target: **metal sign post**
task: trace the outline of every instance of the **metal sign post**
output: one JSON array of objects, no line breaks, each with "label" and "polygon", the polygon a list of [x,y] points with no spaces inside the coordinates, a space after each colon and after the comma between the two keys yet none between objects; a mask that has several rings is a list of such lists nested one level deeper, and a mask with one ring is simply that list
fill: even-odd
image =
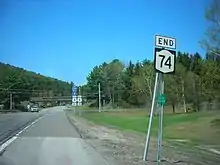
[{"label": "metal sign post", "polygon": [[163,129],[163,114],[164,106],[166,102],[166,98],[164,94],[164,77],[163,73],[159,73],[160,75],[160,94],[158,98],[158,102],[160,106],[159,117],[159,122],[158,137],[158,145],[157,160],[158,165],[159,165],[161,161],[162,149],[162,145]]},{"label": "metal sign post", "polygon": [[99,99],[99,103],[98,101],[99,105],[99,112],[101,112],[101,95],[100,82],[98,85],[98,91],[99,97],[98,95]]},{"label": "metal sign post", "polygon": [[164,93],[164,74],[173,73],[175,72],[176,56],[176,51],[172,50],[167,50],[164,48],[175,49],[176,47],[176,40],[175,38],[167,37],[156,35],[155,38],[155,45],[161,48],[155,48],[154,67],[156,71],[156,75],[154,88],[154,92],[153,96],[149,122],[148,126],[148,130],[147,134],[143,160],[147,162],[150,143],[150,138],[153,119],[154,115],[155,107],[155,99],[158,97],[156,96],[159,92],[158,100],[159,108],[159,120],[158,137],[158,141],[157,160],[157,164],[160,165],[162,154],[162,147],[163,127],[163,116],[164,106],[166,102],[166,97]]},{"label": "metal sign post", "polygon": [[153,96],[151,109],[150,114],[149,124],[148,127],[148,131],[146,139],[144,154],[143,160],[146,161],[147,159],[147,157],[149,149],[150,138],[151,132],[152,123],[154,115],[155,104],[156,92],[157,94],[156,90],[157,92],[158,75],[160,73],[156,73],[155,83],[154,87],[154,91]]}]

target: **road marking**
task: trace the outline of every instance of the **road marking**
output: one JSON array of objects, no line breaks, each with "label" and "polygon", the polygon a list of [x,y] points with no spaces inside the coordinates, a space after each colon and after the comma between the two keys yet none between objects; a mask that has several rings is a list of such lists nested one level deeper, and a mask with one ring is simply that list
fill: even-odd
[{"label": "road marking", "polygon": [[33,125],[44,117],[45,117],[45,115],[37,119],[23,129],[16,134],[15,136],[18,136],[23,132]]},{"label": "road marking", "polygon": [[17,139],[19,135],[30,127],[43,118],[47,115],[47,114],[35,120],[30,124],[24,128],[16,134],[14,134],[16,135],[12,137],[5,142],[0,146],[0,153],[2,153],[5,149],[7,147],[15,140]]},{"label": "road marking", "polygon": [[212,149],[212,148],[208,150],[216,154],[220,155],[220,151],[219,151],[215,149]]},{"label": "road marking", "polygon": [[4,143],[0,146],[0,153],[2,153],[6,147],[10,145],[16,138],[17,140],[17,136],[15,136],[11,138]]},{"label": "road marking", "polygon": [[220,155],[220,151],[216,149],[210,148],[203,146],[197,146],[197,148],[205,150],[216,154]]}]

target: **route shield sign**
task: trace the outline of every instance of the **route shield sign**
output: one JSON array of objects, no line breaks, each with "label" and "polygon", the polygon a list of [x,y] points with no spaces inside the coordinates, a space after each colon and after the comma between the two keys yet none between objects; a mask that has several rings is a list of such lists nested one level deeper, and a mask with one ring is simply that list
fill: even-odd
[{"label": "route shield sign", "polygon": [[155,53],[154,66],[156,70],[157,71],[161,73],[173,73],[175,72],[176,56],[176,52],[172,50],[166,50],[162,48],[155,48]]}]

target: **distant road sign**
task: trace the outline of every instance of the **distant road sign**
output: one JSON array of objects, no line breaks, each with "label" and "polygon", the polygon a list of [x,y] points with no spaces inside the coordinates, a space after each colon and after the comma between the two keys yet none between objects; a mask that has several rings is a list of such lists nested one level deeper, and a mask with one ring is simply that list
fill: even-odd
[{"label": "distant road sign", "polygon": [[77,90],[77,87],[75,85],[72,90],[74,92],[78,91]]},{"label": "distant road sign", "polygon": [[75,96],[77,95],[77,86],[73,86],[72,91],[72,95]]},{"label": "distant road sign", "polygon": [[82,96],[78,96],[78,100],[77,100],[80,104],[82,101]]},{"label": "distant road sign", "polygon": [[75,103],[77,102],[77,98],[75,96],[72,98],[72,102]]},{"label": "distant road sign", "polygon": [[155,55],[154,64],[156,71],[163,73],[173,73],[175,72],[176,56],[176,52],[171,50],[167,50],[160,48],[155,48]]},{"label": "distant road sign", "polygon": [[73,96],[72,99],[72,105],[75,106],[81,106],[82,104],[82,96]]},{"label": "distant road sign", "polygon": [[159,47],[174,49],[176,49],[176,39],[171,37],[162,36],[158,35],[156,35],[155,38],[155,45]]}]

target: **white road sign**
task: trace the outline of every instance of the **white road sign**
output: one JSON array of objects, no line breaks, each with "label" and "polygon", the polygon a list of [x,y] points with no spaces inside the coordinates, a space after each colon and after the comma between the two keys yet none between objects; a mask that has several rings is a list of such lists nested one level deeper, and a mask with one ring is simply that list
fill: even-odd
[{"label": "white road sign", "polygon": [[75,106],[81,106],[82,104],[82,96],[73,96],[72,99],[72,105]]},{"label": "white road sign", "polygon": [[73,102],[72,101],[72,106],[77,106],[77,103]]},{"label": "white road sign", "polygon": [[162,36],[158,35],[156,35],[155,38],[155,45],[159,47],[174,49],[176,49],[176,39],[171,37]]},{"label": "white road sign", "polygon": [[77,102],[82,102],[82,97],[80,96],[76,96],[72,97],[72,102],[76,103]]},{"label": "white road sign", "polygon": [[155,58],[154,60],[155,64],[155,68],[158,72],[165,73],[174,73],[175,71],[176,56],[176,52],[171,50],[167,50],[159,48],[155,48]]}]

